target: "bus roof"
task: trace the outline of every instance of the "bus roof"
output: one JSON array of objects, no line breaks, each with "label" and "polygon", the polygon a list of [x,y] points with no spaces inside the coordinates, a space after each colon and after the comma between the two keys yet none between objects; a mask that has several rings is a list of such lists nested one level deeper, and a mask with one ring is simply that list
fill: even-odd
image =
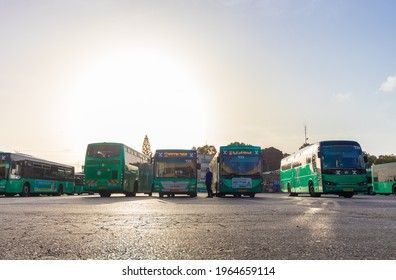
[{"label": "bus roof", "polygon": [[245,146],[241,145],[232,145],[230,146],[220,146],[220,150],[229,149],[239,149],[237,150],[250,149],[250,150],[253,149],[253,150],[260,149],[261,151],[261,147],[260,146],[244,145]]},{"label": "bus roof", "polygon": [[74,167],[69,165],[64,164],[50,161],[38,158],[35,157],[30,155],[19,153],[4,153],[0,152],[0,154],[7,155],[9,155],[13,160],[18,161],[26,160],[28,161],[32,161],[45,164],[54,165],[70,168],[73,168],[74,170]]},{"label": "bus roof", "polygon": [[167,151],[174,152],[195,152],[195,153],[198,151],[191,149],[157,149],[156,152],[163,152]]},{"label": "bus roof", "polygon": [[349,140],[326,140],[318,142],[319,145],[324,145],[322,146],[331,145],[356,145],[360,146],[360,145],[357,141]]}]

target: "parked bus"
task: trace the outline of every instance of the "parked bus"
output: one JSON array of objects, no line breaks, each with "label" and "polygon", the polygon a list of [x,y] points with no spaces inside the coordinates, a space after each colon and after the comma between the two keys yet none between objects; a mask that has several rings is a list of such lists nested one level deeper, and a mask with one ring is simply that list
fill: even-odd
[{"label": "parked bus", "polygon": [[26,196],[44,194],[60,195],[64,193],[72,194],[74,191],[74,167],[37,158],[31,156],[18,153],[4,153],[0,153],[0,194],[4,194],[7,196],[13,196],[17,194],[20,196]]},{"label": "parked bus", "polygon": [[263,172],[263,178],[264,192],[280,192],[280,171],[278,170],[274,170],[276,171],[269,171]]},{"label": "parked bus", "polygon": [[372,188],[368,190],[369,194],[381,194],[388,195],[392,194],[396,195],[396,162],[390,162],[392,163],[387,163],[375,165],[372,165],[371,170],[371,182],[369,182]]},{"label": "parked bus", "polygon": [[355,193],[367,193],[366,158],[363,153],[360,145],[355,141],[335,140],[333,141],[322,141],[308,146],[281,160],[280,173],[282,191],[290,193],[290,196],[307,193],[314,197],[319,197],[323,194],[337,194],[350,199]]},{"label": "parked bus", "polygon": [[176,194],[186,194],[192,197],[197,197],[197,169],[199,169],[199,165],[197,159],[197,152],[193,150],[160,149],[162,150],[156,150],[154,158],[154,184],[153,191],[159,193],[159,197],[163,197],[164,195],[173,196]]},{"label": "parked bus", "polygon": [[211,167],[213,174],[213,179],[216,191],[216,196],[223,197],[228,194],[237,197],[241,197],[242,195],[254,197],[256,193],[263,193],[262,161],[261,154],[261,148],[257,146],[221,146],[218,156],[212,160]]},{"label": "parked bus", "polygon": [[85,176],[83,172],[76,172],[75,175],[75,186],[74,193],[78,193],[76,194],[81,195],[83,192],[84,194],[84,188]]},{"label": "parked bus", "polygon": [[87,192],[99,193],[100,197],[110,197],[112,193],[121,193],[127,196],[134,196],[138,193],[144,193],[152,196],[152,184],[153,176],[152,165],[149,157],[121,143],[94,143],[88,144],[86,153],[84,170],[85,178],[85,187]]}]

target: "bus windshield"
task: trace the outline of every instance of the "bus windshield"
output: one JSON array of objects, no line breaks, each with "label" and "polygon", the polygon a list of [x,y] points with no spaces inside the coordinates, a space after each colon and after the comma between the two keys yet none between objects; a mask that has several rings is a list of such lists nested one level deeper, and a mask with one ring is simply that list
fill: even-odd
[{"label": "bus windshield", "polygon": [[88,157],[99,158],[111,158],[120,157],[121,153],[121,147],[118,145],[92,145],[88,147],[87,151],[87,155]]},{"label": "bus windshield", "polygon": [[223,160],[221,164],[221,170],[222,174],[226,176],[229,175],[231,176],[236,175],[250,175],[248,176],[254,175],[261,176],[260,171],[261,173],[260,158],[259,156],[237,155],[239,156],[223,156]]},{"label": "bus windshield", "polygon": [[321,155],[322,159],[323,169],[340,169],[344,168],[353,169],[353,168],[360,169],[365,169],[365,163],[363,154],[359,146],[341,145],[334,146],[325,146],[321,147]]},{"label": "bus windshield", "polygon": [[155,170],[155,177],[166,178],[196,178],[196,162],[190,159],[181,158],[179,159],[172,159],[172,162],[165,159],[162,159],[157,162]]}]

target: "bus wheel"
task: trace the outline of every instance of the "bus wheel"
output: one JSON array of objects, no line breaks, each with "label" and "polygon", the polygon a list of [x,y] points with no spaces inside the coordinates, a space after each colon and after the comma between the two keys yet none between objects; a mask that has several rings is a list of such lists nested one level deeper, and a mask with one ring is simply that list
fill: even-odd
[{"label": "bus wheel", "polygon": [[63,192],[63,185],[59,185],[58,190],[58,192],[53,195],[55,196],[61,196]]},{"label": "bus wheel", "polygon": [[393,185],[392,190],[392,194],[395,195],[396,195],[396,185]]},{"label": "bus wheel", "polygon": [[29,196],[30,192],[30,186],[28,184],[24,184],[24,185],[22,189],[22,193],[21,191],[20,196],[25,197]]},{"label": "bus wheel", "polygon": [[136,181],[134,184],[134,190],[131,194],[131,196],[135,197],[138,191],[138,184]]},{"label": "bus wheel", "polygon": [[249,195],[252,199],[253,198],[255,197],[255,193],[253,193]]},{"label": "bus wheel", "polygon": [[112,194],[108,191],[102,191],[100,192],[99,193],[100,197],[110,197],[111,195]]},{"label": "bus wheel", "polygon": [[195,197],[197,197],[197,194],[195,193],[193,194],[188,195],[192,198]]},{"label": "bus wheel", "polygon": [[164,197],[164,194],[161,192],[159,192],[159,197],[162,198]]},{"label": "bus wheel", "polygon": [[312,182],[309,182],[308,189],[309,189],[309,193],[311,197],[320,197],[321,195],[322,194],[315,193],[314,186]]},{"label": "bus wheel", "polygon": [[342,195],[346,198],[352,198],[354,194],[352,193],[344,193],[344,195]]},{"label": "bus wheel", "polygon": [[370,186],[368,189],[368,194],[371,195],[375,195],[375,194],[372,187]]},{"label": "bus wheel", "polygon": [[288,189],[289,196],[294,197],[294,196],[298,196],[298,193],[292,193],[291,190],[290,184],[287,185],[287,191]]}]

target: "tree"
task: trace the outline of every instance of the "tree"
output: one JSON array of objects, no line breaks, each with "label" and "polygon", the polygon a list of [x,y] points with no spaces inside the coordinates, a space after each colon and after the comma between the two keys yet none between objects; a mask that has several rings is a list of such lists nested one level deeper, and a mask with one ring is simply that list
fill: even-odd
[{"label": "tree", "polygon": [[151,157],[152,153],[150,146],[149,140],[147,135],[145,135],[145,136],[142,147],[142,153],[147,156],[150,157]]},{"label": "tree", "polygon": [[374,164],[381,164],[385,163],[396,162],[396,156],[392,154],[390,155],[381,155],[377,157],[378,156],[367,154],[369,153],[365,152],[364,153],[367,158],[367,168],[369,168]]},{"label": "tree", "polygon": [[261,151],[262,156],[263,170],[266,171],[271,171],[278,170],[280,167],[280,163],[283,157],[285,157],[285,154],[281,151],[273,147],[269,147],[271,148],[266,148]]},{"label": "tree", "polygon": [[392,154],[390,155],[380,155],[375,162],[375,164],[380,164],[394,162],[396,161],[396,156]]},{"label": "tree", "polygon": [[200,147],[196,148],[195,146],[191,149],[196,150],[198,155],[215,155],[217,152],[216,148],[212,145],[210,145],[210,146],[206,144],[205,146]]},{"label": "tree", "polygon": [[229,146],[251,146],[253,145],[242,143],[244,142],[233,142],[228,145]]}]

